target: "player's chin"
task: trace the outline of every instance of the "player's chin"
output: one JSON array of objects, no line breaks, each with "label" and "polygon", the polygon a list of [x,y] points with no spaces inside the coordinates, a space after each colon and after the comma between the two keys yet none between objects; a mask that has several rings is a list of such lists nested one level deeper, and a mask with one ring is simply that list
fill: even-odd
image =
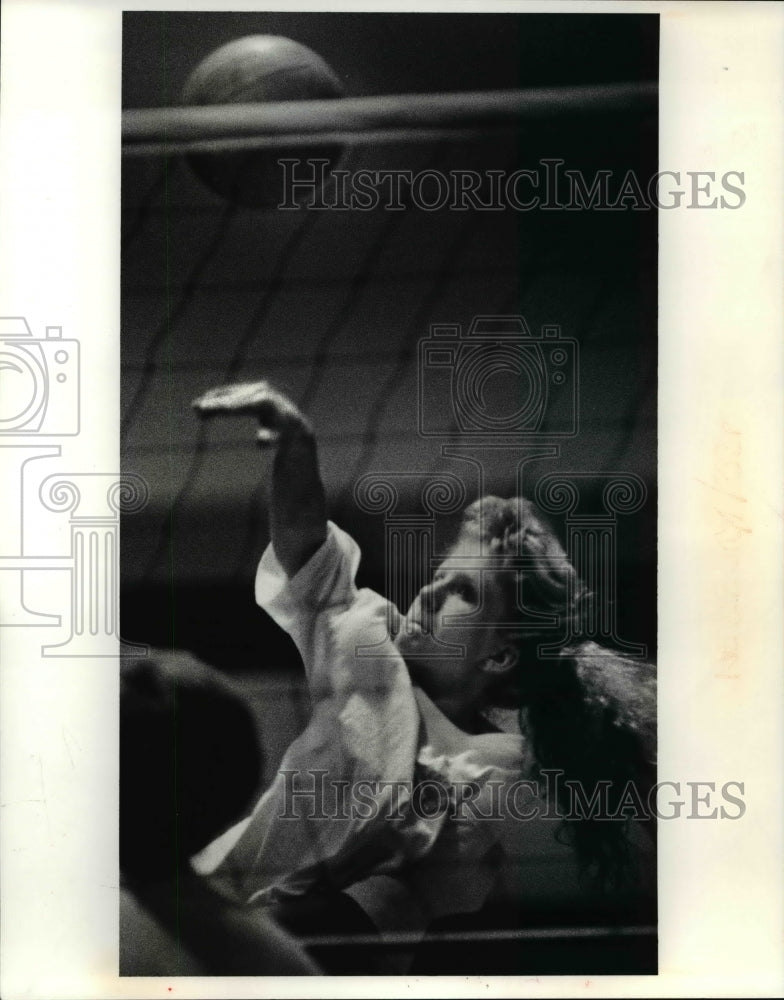
[{"label": "player's chin", "polygon": [[393,643],[402,656],[407,659],[409,656],[413,656],[417,648],[416,637],[402,630],[393,637]]},{"label": "player's chin", "polygon": [[418,628],[411,630],[403,626],[394,638],[393,641],[398,650],[406,659],[410,658],[415,659],[417,655],[426,652],[433,640]]}]

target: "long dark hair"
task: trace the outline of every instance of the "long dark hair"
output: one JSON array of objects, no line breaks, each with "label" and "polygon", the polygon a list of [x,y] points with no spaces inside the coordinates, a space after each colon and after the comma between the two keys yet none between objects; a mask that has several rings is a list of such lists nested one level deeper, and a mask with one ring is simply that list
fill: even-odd
[{"label": "long dark hair", "polygon": [[[592,598],[570,563],[556,535],[533,504],[521,497],[505,500],[488,495],[466,509],[458,538],[481,539],[483,552],[511,565],[499,578],[507,589],[507,603],[521,623],[513,632],[520,651],[518,667],[491,695],[496,704],[514,705],[534,756],[533,776],[541,779],[543,771],[562,772],[563,780],[555,782],[555,795],[563,820],[559,833],[571,841],[583,872],[606,887],[623,884],[629,869],[629,814],[609,822],[621,805],[646,804],[655,781],[656,713],[656,675],[652,664],[629,659],[589,641],[576,641],[553,656],[542,656],[540,650],[546,639],[553,641],[553,634],[531,624],[531,614],[557,614],[561,626],[570,623],[569,636],[579,635],[586,606]],[[574,784],[590,799],[597,787],[605,793],[601,816],[574,816]],[[513,559],[525,556],[525,568],[516,568]]]}]

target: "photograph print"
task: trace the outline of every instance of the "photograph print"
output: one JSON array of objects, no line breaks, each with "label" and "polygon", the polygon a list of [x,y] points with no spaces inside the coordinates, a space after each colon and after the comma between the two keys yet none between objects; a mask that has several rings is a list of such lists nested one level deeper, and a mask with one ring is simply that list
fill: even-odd
[{"label": "photograph print", "polygon": [[[264,13],[125,11],[122,22],[121,471],[143,499],[121,517],[120,854],[120,972],[121,976],[442,975],[655,975],[657,971],[657,223],[659,209],[695,197],[692,188],[658,172],[658,13]],[[720,194],[738,200],[729,177]]]}]

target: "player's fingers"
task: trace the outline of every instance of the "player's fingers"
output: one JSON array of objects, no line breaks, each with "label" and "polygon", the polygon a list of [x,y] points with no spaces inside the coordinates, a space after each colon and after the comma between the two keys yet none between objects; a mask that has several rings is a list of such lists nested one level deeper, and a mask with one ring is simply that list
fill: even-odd
[{"label": "player's fingers", "polygon": [[238,386],[225,386],[212,389],[198,397],[192,404],[196,409],[207,412],[229,407],[236,404],[238,396]]},{"label": "player's fingers", "polygon": [[278,443],[281,434],[292,428],[306,426],[305,420],[295,405],[283,394],[274,389],[267,382],[258,382],[219,387],[209,391],[192,403],[201,419],[206,419],[218,416],[254,416],[260,425],[256,440],[259,447],[269,447]]},{"label": "player's fingers", "polygon": [[222,388],[213,389],[203,394],[192,402],[192,407],[200,414],[208,415],[226,410],[230,408],[232,399],[231,387],[220,387]]},{"label": "player's fingers", "polygon": [[253,412],[268,399],[275,394],[267,382],[243,383],[215,388],[210,390],[192,402],[192,406],[200,413],[206,415],[221,413],[244,413]]}]

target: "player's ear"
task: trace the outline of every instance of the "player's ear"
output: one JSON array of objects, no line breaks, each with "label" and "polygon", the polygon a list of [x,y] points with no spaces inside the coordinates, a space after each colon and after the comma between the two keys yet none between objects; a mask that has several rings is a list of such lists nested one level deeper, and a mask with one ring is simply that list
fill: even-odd
[{"label": "player's ear", "polygon": [[483,672],[498,675],[509,672],[516,666],[519,660],[519,651],[516,644],[509,643],[501,647],[488,657],[480,664],[480,668]]}]

